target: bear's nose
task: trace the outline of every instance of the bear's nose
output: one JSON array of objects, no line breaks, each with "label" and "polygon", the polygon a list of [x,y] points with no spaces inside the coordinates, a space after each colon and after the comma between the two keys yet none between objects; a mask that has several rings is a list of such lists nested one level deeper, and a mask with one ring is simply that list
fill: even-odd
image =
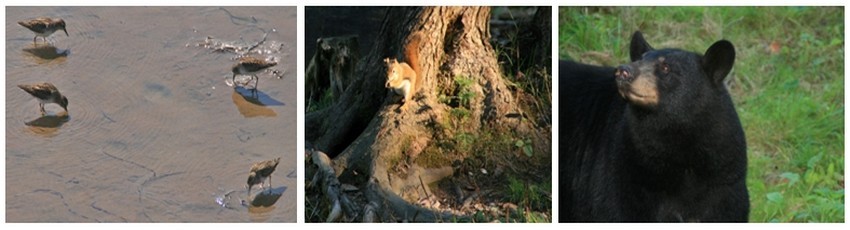
[{"label": "bear's nose", "polygon": [[632,76],[633,76],[632,71],[630,66],[626,65],[621,65],[616,68],[615,75],[618,79],[627,80],[631,80]]}]

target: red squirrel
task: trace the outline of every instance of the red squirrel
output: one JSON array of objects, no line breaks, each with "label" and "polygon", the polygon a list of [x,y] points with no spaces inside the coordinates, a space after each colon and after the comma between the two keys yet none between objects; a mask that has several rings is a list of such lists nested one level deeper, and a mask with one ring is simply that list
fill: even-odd
[{"label": "red squirrel", "polygon": [[418,58],[421,40],[424,35],[420,32],[416,32],[410,36],[408,42],[403,46],[405,62],[399,62],[394,58],[384,58],[387,68],[387,79],[384,87],[392,89],[395,93],[404,96],[403,104],[400,108],[401,111],[405,111],[410,103],[412,97],[417,91],[421,85],[422,79],[424,78],[421,74]]}]

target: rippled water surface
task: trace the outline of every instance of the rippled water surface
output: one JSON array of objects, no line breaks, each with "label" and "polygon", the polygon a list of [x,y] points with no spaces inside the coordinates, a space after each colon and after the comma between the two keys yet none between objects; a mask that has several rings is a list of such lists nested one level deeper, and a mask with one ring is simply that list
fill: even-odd
[{"label": "rippled water surface", "polygon": [[[6,71],[5,75],[6,115],[6,222],[296,222],[296,11],[294,7],[6,7]],[[247,54],[278,62],[277,66],[256,75],[260,78],[256,93],[238,86],[235,90],[226,84],[236,57]],[[16,86],[43,81],[52,82],[69,99],[68,116],[55,104],[46,105],[47,116],[40,116],[38,101]],[[39,16],[61,17],[67,22],[68,37],[61,31],[49,37],[49,44],[31,42],[34,34],[15,22]],[[254,188],[250,197],[245,186],[251,163],[278,158],[282,159],[271,179],[272,187],[264,192]]]}]

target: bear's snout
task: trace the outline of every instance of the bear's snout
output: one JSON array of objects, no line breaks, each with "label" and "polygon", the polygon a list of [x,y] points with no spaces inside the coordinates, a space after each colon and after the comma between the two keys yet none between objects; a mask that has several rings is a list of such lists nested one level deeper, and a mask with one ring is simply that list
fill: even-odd
[{"label": "bear's snout", "polygon": [[616,68],[615,75],[618,81],[619,80],[632,81],[633,79],[634,74],[632,68],[628,65],[621,65]]},{"label": "bear's snout", "polygon": [[647,77],[647,73],[653,72],[650,70],[644,69],[645,67],[639,64],[632,63],[618,66],[615,71],[616,84],[620,95],[632,104],[643,107],[652,107],[658,104],[658,92],[656,86],[656,78],[650,74]]},{"label": "bear's snout", "polygon": [[621,65],[616,68],[614,73],[618,90],[622,97],[626,99],[628,98],[627,95],[630,90],[630,86],[632,82],[635,78],[635,74],[632,70],[631,66],[624,64],[626,65]]}]

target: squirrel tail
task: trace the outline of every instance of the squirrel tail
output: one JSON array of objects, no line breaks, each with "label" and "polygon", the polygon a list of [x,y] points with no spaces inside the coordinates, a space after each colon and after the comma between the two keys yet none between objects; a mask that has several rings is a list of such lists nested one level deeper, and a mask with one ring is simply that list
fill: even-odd
[{"label": "squirrel tail", "polygon": [[419,60],[419,47],[424,36],[422,32],[421,31],[413,33],[410,37],[408,41],[404,48],[405,48],[404,54],[406,59],[406,61],[416,74],[415,84],[413,88],[414,92],[420,88],[421,82],[424,77],[421,72]]}]

